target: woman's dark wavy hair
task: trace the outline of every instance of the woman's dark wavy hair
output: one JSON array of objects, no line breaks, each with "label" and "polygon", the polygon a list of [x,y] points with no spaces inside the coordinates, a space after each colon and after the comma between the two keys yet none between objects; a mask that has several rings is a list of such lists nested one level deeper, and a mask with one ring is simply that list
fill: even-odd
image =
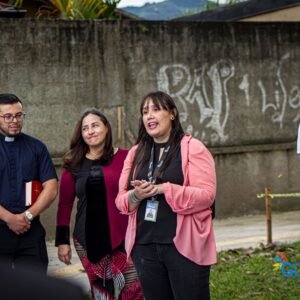
[{"label": "woman's dark wavy hair", "polygon": [[82,114],[79,120],[76,125],[71,139],[69,149],[63,158],[63,168],[67,169],[74,173],[78,171],[85,157],[85,156],[89,149],[88,145],[85,142],[82,137],[82,122],[85,117],[91,114],[98,116],[103,123],[107,128],[107,132],[105,141],[104,150],[103,154],[100,161],[104,164],[108,164],[111,160],[114,152],[112,142],[112,132],[110,124],[105,116],[100,111],[95,108],[87,108]]},{"label": "woman's dark wavy hair", "polygon": [[143,108],[146,102],[151,99],[154,105],[158,107],[159,109],[163,109],[173,113],[174,117],[174,120],[172,120],[172,127],[169,140],[170,146],[170,151],[160,170],[161,171],[157,174],[157,178],[160,178],[167,166],[169,165],[172,158],[180,146],[180,142],[184,134],[184,132],[179,119],[179,115],[178,110],[174,101],[171,96],[161,91],[154,91],[156,92],[151,92],[143,97],[140,106],[140,112],[139,123],[138,136],[136,142],[138,146],[128,180],[128,188],[130,188],[130,181],[134,179],[132,174],[137,174],[141,168],[143,168],[150,158],[150,154],[153,143],[153,139],[147,132],[145,127],[143,123]]}]

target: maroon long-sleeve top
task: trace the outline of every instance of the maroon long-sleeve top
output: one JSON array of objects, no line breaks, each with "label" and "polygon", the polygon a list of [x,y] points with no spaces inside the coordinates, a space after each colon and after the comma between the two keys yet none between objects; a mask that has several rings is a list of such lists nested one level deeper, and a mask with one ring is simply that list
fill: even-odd
[{"label": "maroon long-sleeve top", "polygon": [[[110,164],[102,167],[104,178],[106,193],[107,209],[111,243],[112,250],[120,245],[124,240],[128,221],[128,217],[120,214],[115,204],[115,199],[118,193],[118,187],[119,179],[123,166],[124,161],[128,152],[126,149],[119,149],[113,158]],[[57,215],[57,226],[69,226],[73,207],[76,196],[75,181],[71,172],[64,169],[61,174],[60,187],[59,201]]]}]

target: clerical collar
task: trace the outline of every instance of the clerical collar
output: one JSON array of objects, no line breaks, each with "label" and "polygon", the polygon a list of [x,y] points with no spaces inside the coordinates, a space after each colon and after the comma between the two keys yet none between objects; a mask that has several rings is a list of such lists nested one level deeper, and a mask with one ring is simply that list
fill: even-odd
[{"label": "clerical collar", "polygon": [[13,137],[5,136],[5,142],[11,142],[15,141],[15,138]]},{"label": "clerical collar", "polygon": [[7,143],[13,142],[17,140],[18,140],[19,135],[15,136],[7,136],[0,134],[0,139],[4,141],[5,142],[9,142]]}]

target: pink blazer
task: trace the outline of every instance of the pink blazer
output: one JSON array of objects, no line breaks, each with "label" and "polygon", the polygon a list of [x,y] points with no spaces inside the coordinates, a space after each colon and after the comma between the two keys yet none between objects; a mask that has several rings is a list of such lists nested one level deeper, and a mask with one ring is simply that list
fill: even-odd
[{"label": "pink blazer", "polygon": [[[198,140],[186,134],[181,141],[182,169],[184,176],[184,181],[183,186],[174,184],[168,182],[163,184],[163,190],[167,202],[171,208],[177,215],[177,220],[176,235],[173,241],[177,249],[183,256],[200,265],[210,265],[216,263],[216,246],[214,234],[210,207],[215,199],[216,187],[216,177],[214,161],[208,149]],[[121,213],[129,215],[129,219],[125,239],[125,247],[129,258],[135,241],[136,231],[136,222],[137,210],[129,212],[128,209],[129,193],[127,190],[127,182],[137,147],[136,144],[129,152],[125,160],[119,183],[119,192],[116,200],[116,204]]]}]

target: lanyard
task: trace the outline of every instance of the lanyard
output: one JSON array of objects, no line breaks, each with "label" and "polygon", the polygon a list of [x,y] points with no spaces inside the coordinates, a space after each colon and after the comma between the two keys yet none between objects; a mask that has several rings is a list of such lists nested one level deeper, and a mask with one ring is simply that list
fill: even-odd
[{"label": "lanyard", "polygon": [[156,166],[153,172],[154,160],[154,144],[152,147],[150,156],[150,160],[148,170],[148,178],[149,182],[154,183],[156,182],[156,177],[158,173],[159,170],[163,164],[164,160],[165,160],[170,149],[170,145],[168,144],[167,144],[164,149],[163,153]]}]

